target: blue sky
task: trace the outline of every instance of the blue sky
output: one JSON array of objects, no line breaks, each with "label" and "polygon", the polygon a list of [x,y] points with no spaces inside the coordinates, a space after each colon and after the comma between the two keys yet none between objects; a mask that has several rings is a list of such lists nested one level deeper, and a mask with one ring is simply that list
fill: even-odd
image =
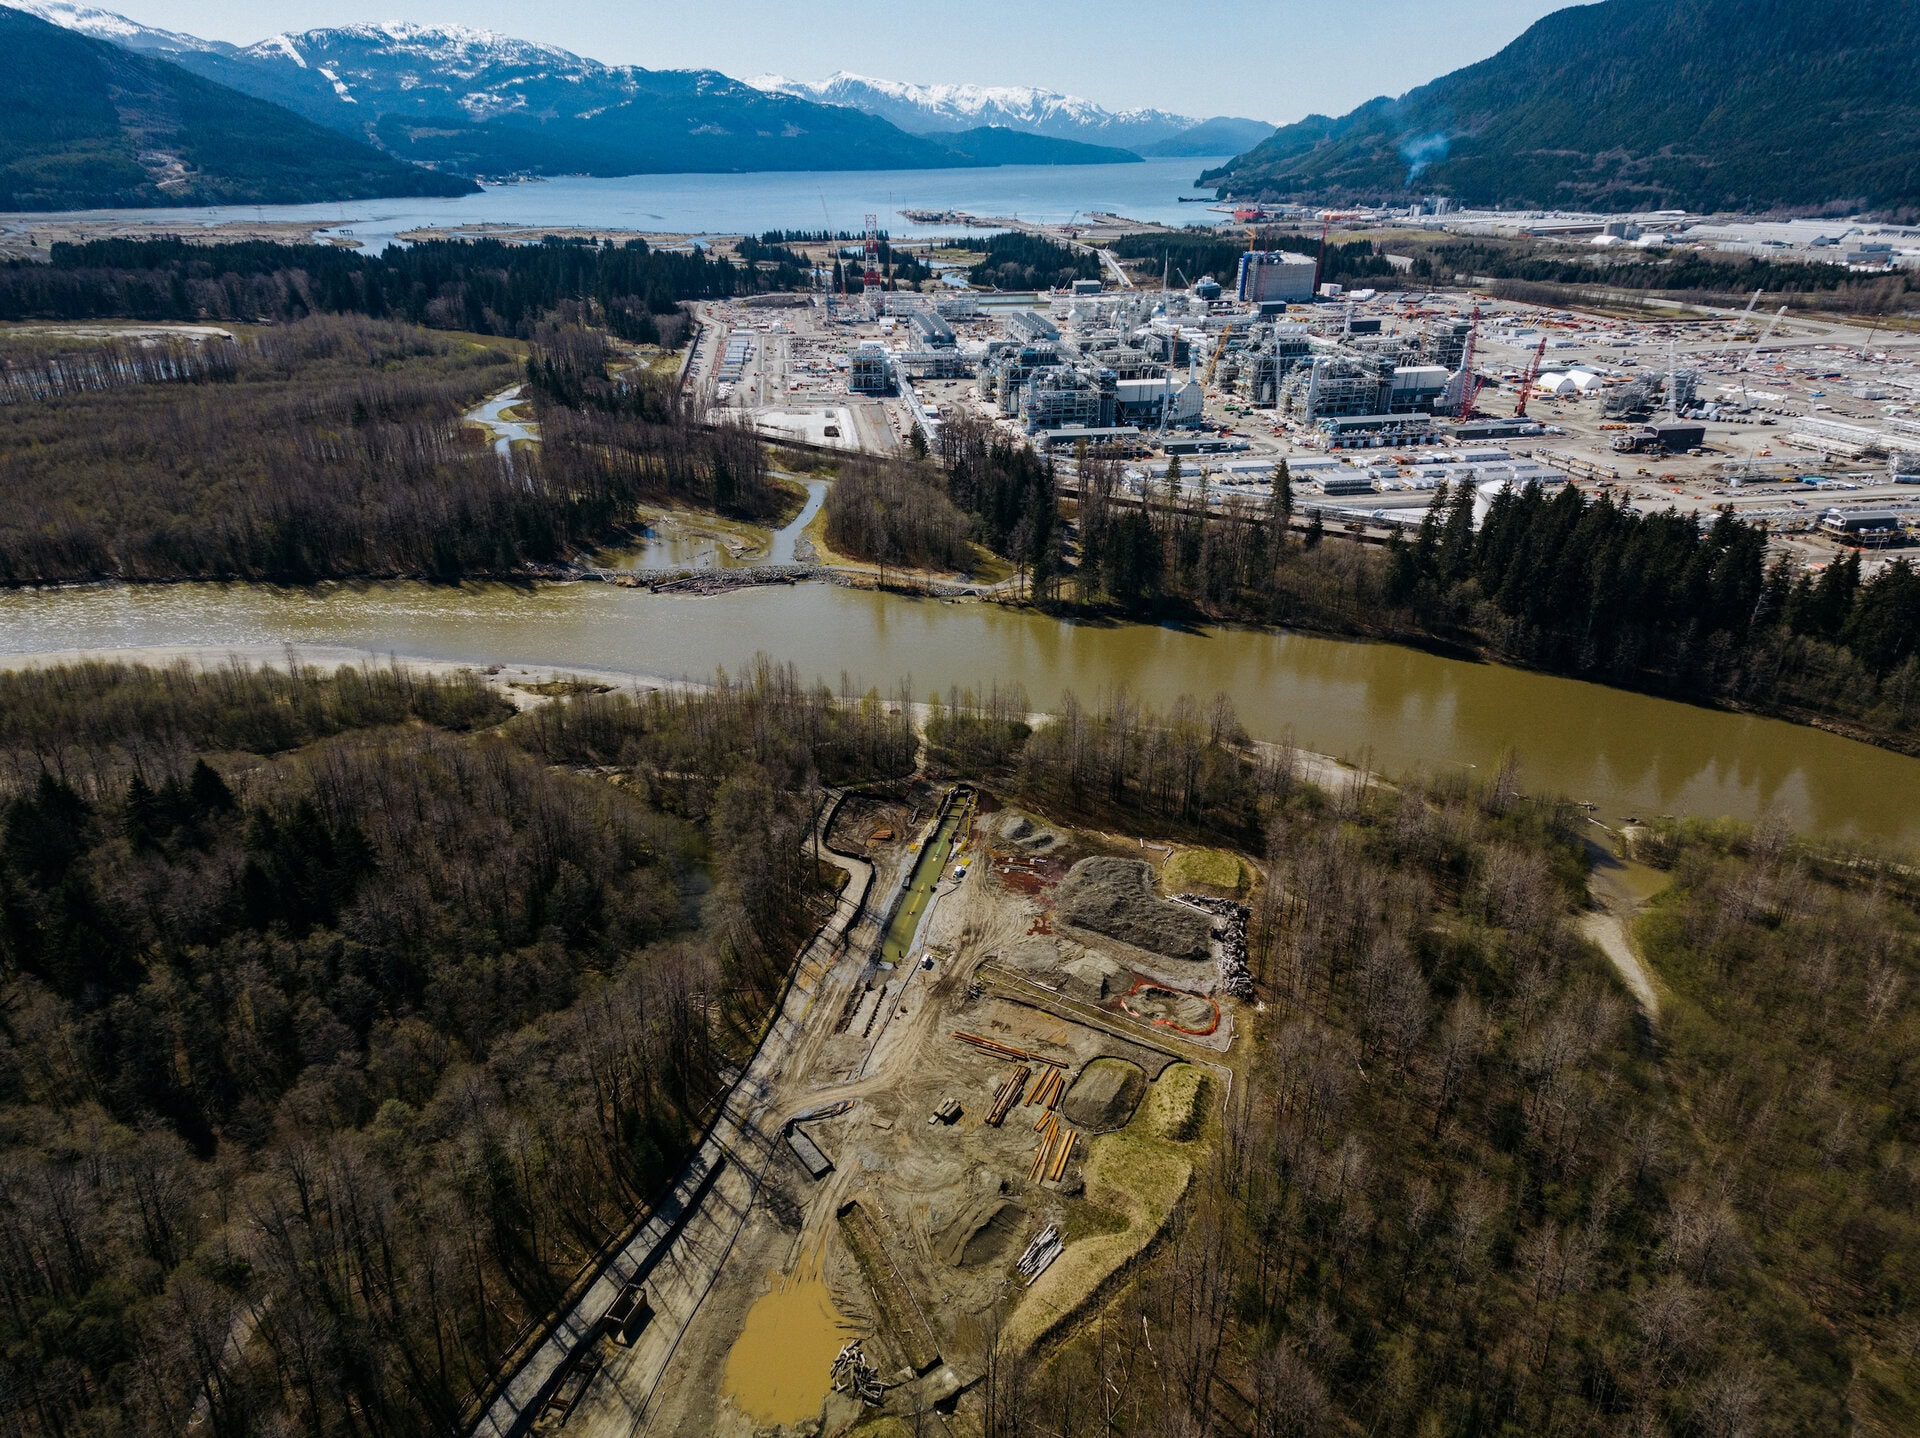
[{"label": "blue sky", "polygon": [[865,7],[846,3],[798,4],[783,0],[547,0],[537,5],[486,0],[90,0],[144,23],[234,42],[251,42],[269,33],[365,20],[461,23],[555,44],[600,60],[662,68],[709,66],[743,78],[766,70],[813,80],[840,69],[905,80],[1042,85],[1079,94],[1111,107],[1154,106],[1197,114],[1237,113],[1284,124],[1313,111],[1339,113],[1379,93],[1394,94],[1490,54],[1561,3],[1551,0],[1374,0],[1348,5],[1312,0],[971,0],[953,6],[891,0]]}]

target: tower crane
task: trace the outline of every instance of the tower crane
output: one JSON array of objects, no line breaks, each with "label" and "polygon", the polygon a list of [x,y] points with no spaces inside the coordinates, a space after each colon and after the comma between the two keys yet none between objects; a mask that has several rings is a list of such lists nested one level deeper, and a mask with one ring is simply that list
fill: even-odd
[{"label": "tower crane", "polygon": [[1530,395],[1538,378],[1548,336],[1543,328],[1539,341],[1524,373],[1517,402],[1514,411],[1514,419],[1526,419]]}]

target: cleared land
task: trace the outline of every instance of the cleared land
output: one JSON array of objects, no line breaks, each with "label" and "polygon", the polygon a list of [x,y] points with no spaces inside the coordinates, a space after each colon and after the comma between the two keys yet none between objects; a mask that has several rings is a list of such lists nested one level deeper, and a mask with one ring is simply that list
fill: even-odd
[{"label": "cleared land", "polygon": [[[821,1434],[884,1432],[890,1419],[922,1432],[972,1432],[992,1335],[1023,1348],[1057,1334],[1099,1303],[1115,1276],[1163,1231],[1188,1184],[1206,1132],[1206,1050],[1122,1008],[1144,961],[1180,962],[1092,931],[1061,937],[1045,934],[1073,859],[1098,859],[1101,841],[1026,815],[944,800],[942,790],[918,786],[848,798],[827,838],[840,850],[865,854],[875,866],[874,894],[900,897],[871,912],[817,988],[783,1067],[766,1081],[760,1185],[734,1218],[732,1245],[659,1376],[642,1392],[616,1357],[598,1374],[568,1422],[567,1433],[624,1438],[639,1421],[650,1433],[748,1435],[765,1430],[770,1400],[744,1379],[715,1396],[710,1375],[747,1370],[742,1347],[762,1342],[755,1316],[768,1293],[820,1280],[831,1302],[810,1304],[857,1338],[889,1387],[877,1411],[830,1389],[827,1371],[780,1372],[783,1413],[817,1399]],[[833,1166],[816,1180],[778,1137],[780,1124],[799,1118]],[[1023,1251],[1051,1226],[1064,1248],[1031,1285],[1017,1267]],[[1144,865],[1120,859],[1119,881],[1137,894]],[[908,964],[898,939],[907,923],[919,935]],[[1204,951],[1205,920],[1153,896],[1149,903],[1196,919]],[[807,1330],[808,1353],[826,1349],[828,1331]]]}]

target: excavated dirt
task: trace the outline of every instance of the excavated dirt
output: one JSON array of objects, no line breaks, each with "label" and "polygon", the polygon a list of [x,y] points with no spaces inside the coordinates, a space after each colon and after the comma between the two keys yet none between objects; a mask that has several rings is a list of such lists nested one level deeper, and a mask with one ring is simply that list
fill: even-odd
[{"label": "excavated dirt", "polygon": [[1075,864],[1057,890],[1057,915],[1063,921],[1168,958],[1199,962],[1211,959],[1209,917],[1160,898],[1155,891],[1153,869],[1140,860],[1095,855]]},{"label": "excavated dirt", "polygon": [[1026,815],[1009,812],[997,827],[999,836],[1030,854],[1046,854],[1062,846],[1067,842],[1062,835],[1035,822]]},{"label": "excavated dirt", "polygon": [[[1186,1132],[1199,1126],[1196,1080],[1180,1056],[1192,1039],[1154,1024],[1169,1015],[1198,1021],[1196,964],[1209,953],[1208,917],[1160,899],[1148,866],[1125,856],[1073,864],[1089,839],[985,804],[928,912],[920,946],[934,962],[886,968],[870,956],[871,933],[822,999],[804,1059],[782,1078],[773,1102],[788,1116],[841,1100],[847,1107],[806,1122],[835,1168],[816,1182],[781,1150],[771,1152],[759,1196],[741,1216],[723,1277],[695,1315],[657,1393],[649,1430],[673,1438],[757,1438],[772,1431],[840,1435],[864,1419],[911,1417],[916,1405],[978,1383],[1010,1311],[1029,1335],[1053,1323],[1092,1292],[1103,1271],[1151,1239],[1183,1184],[1149,1182],[1131,1150],[1122,1166],[1139,1195],[1088,1199],[1094,1135],[1110,1148],[1131,1119]],[[883,901],[907,875],[939,790],[914,788],[848,799],[831,840],[875,864],[873,893]],[[789,1290],[809,1345],[775,1395],[736,1381],[732,1398],[717,1396],[715,1379],[739,1345],[743,1369],[769,1314]],[[998,1126],[985,1122],[997,1088],[1019,1066],[1038,1078],[1054,1062],[1069,1079],[1057,1119],[1080,1135],[1060,1179],[1031,1178],[1048,1112],[1022,1095]],[[820,1399],[827,1339],[855,1331],[893,1387],[880,1411],[866,1414],[841,1394]],[[1010,1281],[1014,1258],[1049,1223],[1074,1233],[1092,1203],[1102,1214],[1092,1233],[1074,1238],[1042,1291]],[[863,1269],[837,1216],[854,1202],[868,1218],[890,1271],[879,1281]],[[927,1331],[941,1361],[917,1379],[903,1372],[926,1345],[905,1342],[887,1305],[914,1312],[908,1328]],[[952,1432],[977,1431],[978,1389],[969,1387]],[[955,1037],[969,1033],[1030,1056],[1009,1060]],[[1055,900],[1078,893],[1073,923],[1051,924]],[[585,1425],[580,1438],[618,1438],[625,1425]],[[950,1099],[962,1107],[953,1123],[928,1121]],[[1171,1070],[1185,1077],[1164,1095],[1151,1082]],[[1112,1212],[1128,1217],[1126,1233],[1109,1230]],[[812,1400],[816,1417],[788,1421]]]},{"label": "excavated dirt", "polygon": [[1026,1211],[1019,1202],[995,1195],[987,1195],[966,1206],[934,1237],[935,1253],[945,1264],[957,1268],[973,1268],[994,1262],[1007,1254],[1026,1229]]},{"label": "excavated dirt", "polygon": [[1091,1132],[1105,1132],[1123,1127],[1132,1117],[1145,1090],[1147,1077],[1138,1066],[1123,1059],[1104,1057],[1093,1061],[1084,1068],[1059,1106],[1063,1115],[1076,1126]]}]

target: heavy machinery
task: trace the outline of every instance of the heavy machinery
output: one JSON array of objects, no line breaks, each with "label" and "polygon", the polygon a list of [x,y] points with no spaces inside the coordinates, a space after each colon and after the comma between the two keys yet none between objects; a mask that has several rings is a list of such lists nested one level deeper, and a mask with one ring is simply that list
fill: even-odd
[{"label": "heavy machinery", "polygon": [[1514,411],[1514,419],[1525,419],[1531,392],[1538,378],[1548,338],[1544,330],[1522,378],[1519,394]]},{"label": "heavy machinery", "polygon": [[1203,389],[1212,390],[1216,370],[1235,326],[1230,322],[1222,331],[1210,358],[1203,382]]},{"label": "heavy machinery", "polygon": [[1463,422],[1472,416],[1479,387],[1473,369],[1479,313],[1477,302],[1471,312],[1470,326],[1463,350],[1460,370],[1461,380],[1460,402],[1456,418]]},{"label": "heavy machinery", "polygon": [[1767,327],[1744,357],[1739,367],[1739,372],[1745,372],[1754,357],[1770,339],[1781,320],[1787,312],[1788,306],[1784,304],[1775,312]]},{"label": "heavy machinery", "polygon": [[1746,321],[1751,315],[1763,291],[1757,288],[1740,317],[1740,325],[1722,348],[1713,357],[1717,360],[1722,358],[1730,351]]}]

